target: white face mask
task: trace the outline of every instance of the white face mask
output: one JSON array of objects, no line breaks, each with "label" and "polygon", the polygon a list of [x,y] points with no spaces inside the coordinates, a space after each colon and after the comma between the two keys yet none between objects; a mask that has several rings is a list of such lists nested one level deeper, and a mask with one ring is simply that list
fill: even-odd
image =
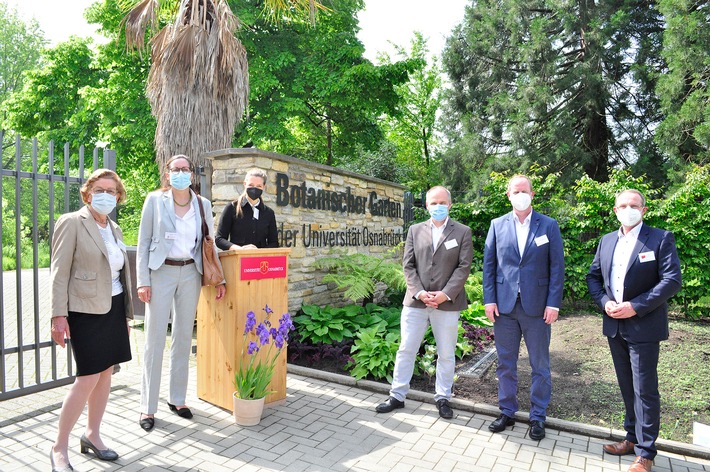
[{"label": "white face mask", "polygon": [[525,211],[530,207],[532,198],[530,194],[526,193],[518,193],[510,196],[509,198],[513,207],[518,211]]},{"label": "white face mask", "polygon": [[640,222],[642,218],[642,214],[640,210],[631,207],[627,207],[623,209],[617,209],[616,214],[617,218],[622,225],[626,227],[634,227]]}]

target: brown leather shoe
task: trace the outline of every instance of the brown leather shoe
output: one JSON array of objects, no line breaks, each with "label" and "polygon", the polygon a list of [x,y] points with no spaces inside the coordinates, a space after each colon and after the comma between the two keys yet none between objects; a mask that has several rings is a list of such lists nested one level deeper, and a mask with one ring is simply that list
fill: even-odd
[{"label": "brown leather shoe", "polygon": [[641,456],[637,456],[635,460],[629,468],[627,472],[651,472],[652,468],[653,461],[647,458]]},{"label": "brown leather shoe", "polygon": [[616,443],[604,445],[603,448],[604,452],[613,455],[621,456],[622,455],[633,454],[634,450],[635,444],[627,440],[623,440],[623,441]]}]

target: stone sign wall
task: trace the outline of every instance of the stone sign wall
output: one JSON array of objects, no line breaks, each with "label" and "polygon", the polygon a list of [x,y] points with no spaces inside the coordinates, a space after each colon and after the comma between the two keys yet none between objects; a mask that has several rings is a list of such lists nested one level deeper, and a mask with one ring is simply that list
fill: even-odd
[{"label": "stone sign wall", "polygon": [[361,253],[391,258],[395,261],[401,261],[401,252],[391,251],[403,240],[404,187],[390,182],[287,156],[250,148],[246,149],[228,149],[209,153],[205,156],[212,162],[212,179],[211,196],[217,225],[224,206],[238,197],[243,190],[244,177],[251,168],[259,168],[267,172],[268,180],[263,198],[266,205],[273,209],[276,215],[280,247],[291,248],[289,264],[289,310],[294,315],[302,304],[341,306],[350,302],[339,292],[321,281],[326,272],[315,269],[314,263],[319,257],[343,254]]}]

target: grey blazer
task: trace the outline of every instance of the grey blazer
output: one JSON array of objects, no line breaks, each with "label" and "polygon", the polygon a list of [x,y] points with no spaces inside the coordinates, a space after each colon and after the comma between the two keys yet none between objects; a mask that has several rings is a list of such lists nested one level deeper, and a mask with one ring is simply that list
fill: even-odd
[{"label": "grey blazer", "polygon": [[[139,229],[137,249],[137,287],[151,286],[150,271],[160,268],[163,264],[175,240],[165,238],[166,233],[174,233],[176,229],[175,213],[171,190],[157,190],[148,194],[144,203]],[[194,259],[197,270],[201,275],[203,270],[202,259],[202,232],[200,211],[197,199],[193,197],[192,202],[197,220],[195,255]],[[203,197],[197,196],[202,200],[206,220],[210,233],[213,237],[214,227],[211,202]]]},{"label": "grey blazer", "polygon": [[403,258],[403,268],[407,286],[407,291],[402,305],[423,308],[427,305],[414,297],[422,290],[431,291],[443,291],[451,300],[440,304],[438,309],[445,311],[460,311],[468,308],[468,301],[464,286],[470,273],[473,253],[472,236],[471,229],[467,226],[449,219],[436,249],[433,248],[430,224],[431,220],[414,225],[408,229]]},{"label": "grey blazer", "polygon": [[[112,287],[111,272],[107,249],[87,205],[77,211],[62,215],[56,223],[52,241],[51,282],[51,303],[52,317],[67,316],[69,311],[101,315],[109,312],[112,301]],[[109,219],[108,223],[124,257],[124,266],[120,274],[125,300],[126,318],[133,319],[132,296],[132,282],[129,267],[129,262],[121,230],[116,223]]]}]

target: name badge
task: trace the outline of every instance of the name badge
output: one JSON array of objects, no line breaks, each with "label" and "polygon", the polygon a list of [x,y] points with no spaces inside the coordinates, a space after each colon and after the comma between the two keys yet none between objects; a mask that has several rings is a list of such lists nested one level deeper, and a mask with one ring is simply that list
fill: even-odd
[{"label": "name badge", "polygon": [[639,254],[639,261],[642,263],[652,261],[656,260],[655,259],[655,253],[652,251],[647,251],[649,252],[644,252]]},{"label": "name badge", "polygon": [[549,243],[549,240],[546,234],[533,239],[538,247]]},{"label": "name badge", "polygon": [[444,245],[447,250],[457,247],[458,245],[457,241],[455,239],[453,240],[449,240],[444,242]]},{"label": "name badge", "polygon": [[166,232],[165,235],[165,239],[168,240],[176,240],[177,238],[177,233],[175,232]]}]

